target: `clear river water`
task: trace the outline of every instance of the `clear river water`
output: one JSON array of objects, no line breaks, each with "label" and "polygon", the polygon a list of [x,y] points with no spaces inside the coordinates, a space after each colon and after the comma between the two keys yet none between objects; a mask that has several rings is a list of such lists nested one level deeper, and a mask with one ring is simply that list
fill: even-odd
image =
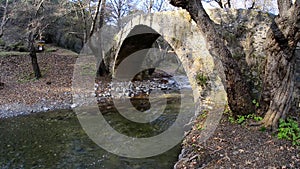
[{"label": "clear river water", "polygon": [[[75,169],[88,168],[119,169],[171,169],[177,160],[181,149],[179,144],[169,151],[157,156],[141,159],[137,159],[121,157],[110,153],[101,148],[90,139],[82,128],[75,113],[71,110],[60,110],[51,112],[39,113],[11,118],[5,119],[0,119],[0,168],[77,168]],[[153,123],[147,125],[143,124],[133,123],[127,120],[119,114],[112,104],[106,102],[99,106],[103,115],[110,125],[120,132],[136,137],[145,137],[161,133],[169,127],[176,118],[178,106],[178,98],[168,99],[168,104],[163,115]],[[136,99],[132,101],[137,109],[143,110],[149,108],[149,102],[144,99]]]}]

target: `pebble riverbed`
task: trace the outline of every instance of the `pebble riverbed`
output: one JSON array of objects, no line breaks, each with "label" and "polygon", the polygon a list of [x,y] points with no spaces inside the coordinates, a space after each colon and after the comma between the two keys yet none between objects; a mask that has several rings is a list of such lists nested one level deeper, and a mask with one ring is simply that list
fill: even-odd
[{"label": "pebble riverbed", "polygon": [[[184,76],[171,77],[154,78],[150,80],[137,81],[129,82],[113,82],[115,81],[109,83],[105,82],[101,82],[95,83],[95,93],[94,95],[99,103],[103,103],[107,98],[120,99],[126,97],[132,98],[142,96],[146,96],[150,94],[154,90],[159,90],[163,91],[163,93],[167,94],[175,90],[180,90],[184,88],[192,88],[189,84],[188,78]],[[43,100],[36,104],[29,105],[22,103],[14,103],[10,104],[0,105],[0,118],[7,118],[22,115],[27,115],[33,113],[44,112],[62,109],[69,109],[74,108],[80,106],[78,105],[72,104],[72,99],[69,99],[62,102]],[[66,94],[71,95],[71,92]]]}]

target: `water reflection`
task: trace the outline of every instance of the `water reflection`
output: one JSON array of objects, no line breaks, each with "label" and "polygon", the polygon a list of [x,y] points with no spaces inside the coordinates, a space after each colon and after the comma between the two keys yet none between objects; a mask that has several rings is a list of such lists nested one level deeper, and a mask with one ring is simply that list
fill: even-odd
[{"label": "water reflection", "polygon": [[[158,169],[167,169],[172,168],[177,159],[180,149],[180,144],[169,151],[156,157],[141,159],[133,159],[121,157],[109,153],[102,149],[89,139],[81,127],[74,113],[68,109],[59,111],[36,114],[31,115],[0,120],[0,168],[90,168],[121,169]],[[143,124],[131,123],[117,113],[113,106],[105,105],[100,106],[104,115],[106,120],[117,130],[123,133],[137,137],[145,137],[157,134],[165,130],[172,122],[176,117],[176,110],[178,105],[176,98],[170,100],[165,113],[157,120],[150,124]],[[138,102],[145,102],[145,100],[135,100]]]}]

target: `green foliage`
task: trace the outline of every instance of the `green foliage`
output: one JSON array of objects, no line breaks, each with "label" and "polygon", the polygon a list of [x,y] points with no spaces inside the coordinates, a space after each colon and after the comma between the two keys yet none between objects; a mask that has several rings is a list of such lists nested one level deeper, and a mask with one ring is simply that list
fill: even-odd
[{"label": "green foliage", "polygon": [[231,116],[228,117],[229,122],[235,124],[233,123],[242,124],[247,120],[251,119],[257,122],[261,121],[263,118],[254,114],[250,114],[248,115],[238,115],[237,118],[235,118]]},{"label": "green foliage", "polygon": [[292,141],[292,144],[295,145],[300,146],[300,130],[299,126],[297,122],[289,118],[286,120],[280,119],[279,124],[278,132],[277,137],[280,139],[284,139]]},{"label": "green foliage", "polygon": [[245,122],[246,121],[246,117],[241,115],[238,115],[236,121],[238,124],[241,124]]},{"label": "green foliage", "polygon": [[227,103],[224,110],[224,114],[231,115],[232,113],[230,109],[228,104]]},{"label": "green foliage", "polygon": [[257,122],[261,121],[263,118],[254,114],[249,114],[248,116],[247,114],[247,119],[252,119]]},{"label": "green foliage", "polygon": [[208,113],[207,109],[206,111],[205,109],[202,114],[199,116],[201,119],[205,119],[207,117]]},{"label": "green foliage", "polygon": [[0,39],[0,46],[5,46],[6,44],[4,40],[2,39]]},{"label": "green foliage", "polygon": [[30,53],[26,52],[20,52],[10,51],[8,52],[0,52],[0,57],[16,56],[24,55],[28,55]]},{"label": "green foliage", "polygon": [[230,43],[234,43],[237,42],[237,38],[236,35],[230,32],[224,32],[223,35],[224,39],[228,42]]},{"label": "green foliage", "polygon": [[36,80],[34,76],[34,73],[27,74],[25,73],[23,74],[21,74],[21,75],[18,79],[17,81],[20,83],[25,83],[29,82],[34,81]]},{"label": "green foliage", "polygon": [[26,46],[23,42],[20,41],[12,44],[7,45],[5,48],[7,51],[14,51],[25,52],[27,51],[27,47]]},{"label": "green foliage", "polygon": [[259,102],[255,99],[251,102],[257,107],[259,107]]},{"label": "green foliage", "polygon": [[200,131],[203,130],[203,128],[201,124],[196,124],[197,131],[198,130]]},{"label": "green foliage", "polygon": [[264,126],[262,126],[260,129],[260,131],[264,132],[268,129]]},{"label": "green foliage", "polygon": [[45,49],[45,52],[48,53],[54,52],[58,50],[57,48],[53,47],[49,47]]},{"label": "green foliage", "polygon": [[209,78],[202,73],[197,73],[196,78],[197,84],[201,86],[205,86],[207,83],[209,79]]},{"label": "green foliage", "polygon": [[234,117],[230,116],[229,115],[228,119],[230,123],[234,124],[236,122]]}]

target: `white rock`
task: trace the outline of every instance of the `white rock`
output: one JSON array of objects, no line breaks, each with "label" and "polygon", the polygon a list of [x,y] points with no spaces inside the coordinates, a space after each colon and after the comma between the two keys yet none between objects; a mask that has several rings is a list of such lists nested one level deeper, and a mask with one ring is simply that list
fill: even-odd
[{"label": "white rock", "polygon": [[79,105],[76,104],[73,104],[72,103],[71,108],[75,108]]}]

